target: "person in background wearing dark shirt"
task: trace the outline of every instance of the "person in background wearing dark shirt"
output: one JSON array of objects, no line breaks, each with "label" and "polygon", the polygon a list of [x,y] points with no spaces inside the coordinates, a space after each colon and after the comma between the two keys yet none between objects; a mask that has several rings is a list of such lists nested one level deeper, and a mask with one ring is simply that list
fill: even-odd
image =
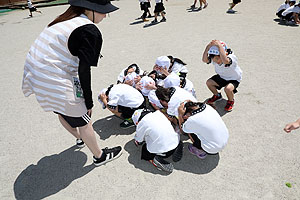
[{"label": "person in background wearing dark shirt", "polygon": [[93,104],[91,86],[91,66],[97,66],[98,61],[102,44],[102,36],[95,24],[99,23],[106,17],[106,13],[112,12],[119,9],[112,5],[109,0],[69,0],[70,6],[67,10],[48,25],[32,45],[25,61],[22,89],[25,96],[35,94],[37,100],[45,111],[52,111],[57,114],[61,123],[71,134],[77,138],[76,142],[78,147],[83,147],[85,143],[93,154],[93,161],[96,166],[101,165],[118,157],[122,154],[122,148],[119,146],[112,148],[100,149],[97,143],[95,134],[92,126],[91,117]]}]

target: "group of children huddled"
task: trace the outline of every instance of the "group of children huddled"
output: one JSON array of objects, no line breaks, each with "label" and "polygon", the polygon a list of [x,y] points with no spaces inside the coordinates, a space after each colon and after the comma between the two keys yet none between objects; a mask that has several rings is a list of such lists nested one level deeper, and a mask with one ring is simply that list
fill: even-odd
[{"label": "group of children huddled", "polygon": [[300,24],[299,13],[300,15],[300,2],[296,3],[296,0],[286,0],[278,9],[276,13],[276,14],[280,19],[285,21],[289,24]]},{"label": "group of children huddled", "polygon": [[151,162],[154,166],[163,171],[172,172],[174,167],[172,163],[168,162],[165,158],[172,156],[172,161],[177,162],[181,160],[183,153],[183,144],[180,140],[180,133],[187,134],[192,142],[188,147],[189,152],[197,156],[198,158],[203,159],[209,154],[216,154],[222,150],[225,146],[229,137],[227,128],[222,119],[215,109],[211,106],[214,102],[222,99],[221,93],[218,92],[223,86],[228,99],[224,109],[231,112],[234,102],[234,95],[242,77],[242,72],[237,63],[237,58],[224,42],[216,40],[212,40],[206,47],[202,59],[207,64],[211,63],[215,66],[216,75],[207,80],[207,86],[214,95],[205,103],[197,100],[194,87],[192,81],[187,78],[188,73],[187,64],[180,59],[169,56],[161,56],[156,59],[155,64],[152,71],[148,73],[144,71],[137,65],[133,64],[122,70],[117,79],[117,84],[113,84],[101,91],[98,97],[99,102],[102,104],[103,109],[108,108],[113,114],[125,120],[119,126],[125,129],[136,125],[135,145],[142,145],[141,159]]}]

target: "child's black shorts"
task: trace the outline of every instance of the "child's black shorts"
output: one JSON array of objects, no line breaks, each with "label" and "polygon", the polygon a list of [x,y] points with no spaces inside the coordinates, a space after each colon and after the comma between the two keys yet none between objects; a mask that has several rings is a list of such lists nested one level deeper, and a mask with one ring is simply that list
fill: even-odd
[{"label": "child's black shorts", "polygon": [[219,91],[222,87],[224,87],[230,83],[234,85],[234,91],[232,92],[236,93],[238,91],[236,90],[240,83],[241,82],[239,82],[236,80],[227,80],[223,79],[217,74],[213,76],[209,79],[211,79],[217,83],[220,86],[216,87]]},{"label": "child's black shorts", "polygon": [[80,117],[75,117],[67,116],[57,112],[53,112],[56,114],[57,114],[61,115],[66,122],[73,128],[81,127],[87,125],[91,119],[89,115],[87,113]]},{"label": "child's black shorts", "polygon": [[156,3],[154,11],[154,13],[159,13],[165,10],[164,5],[163,7],[163,3]]},{"label": "child's black shorts", "polygon": [[31,7],[33,8],[29,8],[30,12],[33,12],[37,10],[35,7]]},{"label": "child's black shorts", "polygon": [[233,0],[233,3],[236,4],[240,3],[242,1],[240,0]]},{"label": "child's black shorts", "polygon": [[123,119],[131,118],[133,114],[136,110],[145,108],[146,106],[146,102],[144,99],[144,102],[137,108],[132,108],[119,105],[118,106],[118,112],[121,113],[121,117],[125,118]]}]

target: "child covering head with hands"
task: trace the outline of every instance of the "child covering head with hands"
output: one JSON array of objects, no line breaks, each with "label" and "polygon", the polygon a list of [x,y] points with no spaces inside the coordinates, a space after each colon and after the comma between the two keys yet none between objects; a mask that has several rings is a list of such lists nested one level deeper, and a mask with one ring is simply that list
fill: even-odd
[{"label": "child covering head with hands", "polygon": [[215,71],[217,74],[208,79],[206,83],[209,90],[213,93],[212,97],[208,99],[207,103],[211,104],[217,101],[222,99],[222,95],[217,91],[224,87],[224,90],[226,94],[228,99],[225,108],[226,111],[231,111],[233,107],[234,101],[234,93],[236,93],[240,82],[242,79],[242,71],[237,63],[237,58],[227,46],[224,42],[217,40],[212,40],[206,47],[203,53],[202,60],[208,64],[212,63],[215,67]]}]

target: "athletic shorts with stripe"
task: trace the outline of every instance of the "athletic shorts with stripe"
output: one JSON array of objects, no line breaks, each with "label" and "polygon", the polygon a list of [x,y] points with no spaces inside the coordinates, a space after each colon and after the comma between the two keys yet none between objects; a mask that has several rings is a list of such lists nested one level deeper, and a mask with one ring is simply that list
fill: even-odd
[{"label": "athletic shorts with stripe", "polygon": [[73,117],[64,115],[60,113],[54,112],[55,113],[61,115],[68,124],[73,128],[81,127],[87,125],[91,119],[91,118],[87,113],[80,117]]}]

